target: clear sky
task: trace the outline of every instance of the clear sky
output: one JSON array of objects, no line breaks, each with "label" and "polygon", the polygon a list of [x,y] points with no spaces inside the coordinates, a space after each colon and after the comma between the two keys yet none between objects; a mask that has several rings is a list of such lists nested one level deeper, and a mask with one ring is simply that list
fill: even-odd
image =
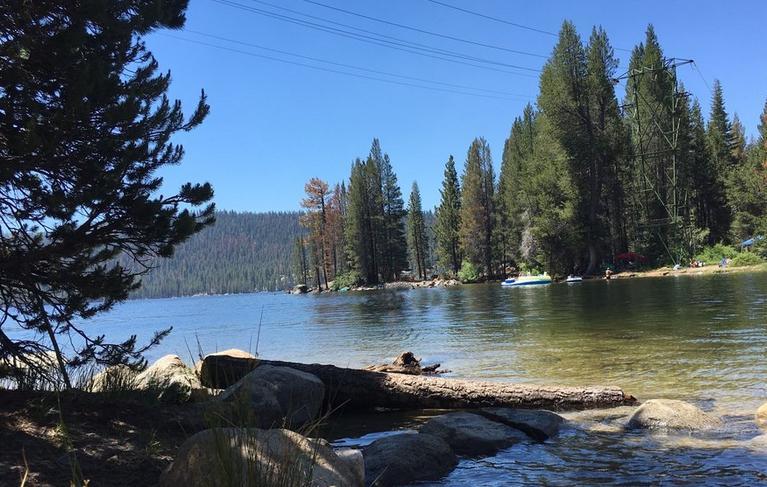
[{"label": "clear sky", "polygon": [[643,39],[647,23],[653,23],[667,57],[694,58],[702,76],[689,65],[679,69],[680,78],[708,112],[711,97],[708,88],[716,77],[722,81],[728,113],[737,112],[750,135],[754,134],[767,94],[767,44],[764,39],[767,4],[766,0],[694,1],[660,0],[626,1],[561,1],[442,0],[438,1],[509,22],[504,23],[446,7],[429,0],[191,0],[185,30],[152,34],[146,42],[163,68],[172,71],[171,95],[192,108],[200,89],[206,89],[212,113],[201,127],[176,139],[188,152],[183,164],[163,171],[169,191],[186,181],[211,181],[219,209],[261,211],[298,209],[305,181],[315,176],[333,183],[347,178],[353,158],[366,156],[373,136],[380,139],[384,151],[389,153],[405,197],[414,179],[419,183],[426,209],[437,205],[445,160],[452,153],[461,166],[473,137],[484,136],[490,143],[497,173],[502,149],[512,122],[528,101],[534,102],[538,89],[537,73],[554,46],[556,32],[564,19],[571,19],[585,39],[595,24],[605,27],[624,68],[631,48]]}]

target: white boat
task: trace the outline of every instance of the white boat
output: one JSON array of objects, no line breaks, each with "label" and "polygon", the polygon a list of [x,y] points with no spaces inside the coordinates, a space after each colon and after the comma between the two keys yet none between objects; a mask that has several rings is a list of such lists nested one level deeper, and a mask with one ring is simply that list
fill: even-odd
[{"label": "white boat", "polygon": [[583,281],[583,278],[580,276],[575,276],[571,275],[569,276],[568,276],[565,282],[570,283],[578,283]]},{"label": "white boat", "polygon": [[530,285],[543,285],[552,283],[552,278],[546,273],[540,275],[536,275],[520,276],[515,279],[507,279],[501,283],[503,286],[516,287]]}]

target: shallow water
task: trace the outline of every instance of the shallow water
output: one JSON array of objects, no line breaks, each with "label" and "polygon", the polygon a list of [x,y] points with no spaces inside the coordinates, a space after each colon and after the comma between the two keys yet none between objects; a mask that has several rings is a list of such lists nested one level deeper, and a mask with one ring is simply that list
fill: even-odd
[{"label": "shallow water", "polygon": [[[108,335],[149,337],[152,331],[173,324],[174,332],[151,357],[176,352],[186,359],[197,351],[197,339],[205,352],[233,347],[256,351],[265,358],[359,366],[382,362],[408,349],[430,362],[439,362],[459,377],[574,385],[603,384],[617,385],[640,399],[667,397],[691,401],[725,418],[725,430],[706,436],[651,435],[619,432],[622,418],[603,419],[578,413],[562,436],[543,445],[517,446],[490,459],[462,461],[458,469],[438,485],[505,485],[523,483],[554,485],[609,483],[667,485],[682,483],[751,485],[767,481],[767,447],[753,423],[753,411],[767,399],[767,273],[590,281],[579,284],[506,289],[496,285],[475,285],[444,289],[294,296],[282,294],[262,294],[131,301],[87,325]],[[357,430],[356,434],[379,431],[384,427],[372,423]]]}]

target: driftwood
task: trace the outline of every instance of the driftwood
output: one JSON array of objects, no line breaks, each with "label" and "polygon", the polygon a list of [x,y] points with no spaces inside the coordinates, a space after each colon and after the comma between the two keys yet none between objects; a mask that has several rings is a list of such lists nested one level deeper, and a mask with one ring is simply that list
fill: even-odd
[{"label": "driftwood", "polygon": [[326,401],[333,407],[341,406],[353,409],[370,409],[379,408],[402,409],[464,409],[490,407],[512,407],[532,409],[572,410],[618,406],[636,403],[635,398],[626,394],[621,388],[610,386],[576,387],[490,382],[401,374],[393,374],[366,370],[342,368],[331,365],[307,364],[280,361],[260,360],[260,364],[289,367],[316,375],[326,385]]},{"label": "driftwood", "polygon": [[438,370],[441,365],[438,363],[426,366],[421,366],[421,359],[416,358],[412,352],[403,352],[390,364],[373,365],[365,368],[365,370],[381,372],[417,375],[442,374],[450,371]]}]

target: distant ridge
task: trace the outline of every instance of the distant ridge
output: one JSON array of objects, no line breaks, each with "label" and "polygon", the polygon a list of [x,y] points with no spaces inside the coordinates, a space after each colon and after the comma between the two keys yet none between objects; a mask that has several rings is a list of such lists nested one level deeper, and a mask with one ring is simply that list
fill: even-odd
[{"label": "distant ridge", "polygon": [[225,211],[217,213],[215,225],[202,231],[177,248],[173,257],[169,259],[160,259],[156,268],[143,278],[142,287],[131,295],[135,298],[149,298],[183,296],[199,294],[216,294],[270,291],[287,288],[291,285],[291,253],[295,237],[303,232],[299,224],[299,212],[276,212],[258,213]]}]

